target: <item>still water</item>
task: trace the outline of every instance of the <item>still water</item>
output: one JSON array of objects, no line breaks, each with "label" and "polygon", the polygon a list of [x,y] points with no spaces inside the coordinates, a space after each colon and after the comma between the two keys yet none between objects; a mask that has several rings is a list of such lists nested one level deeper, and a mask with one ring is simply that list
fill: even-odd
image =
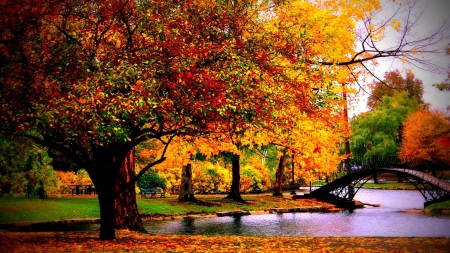
[{"label": "still water", "polygon": [[441,236],[450,236],[450,214],[427,214],[416,212],[403,212],[410,209],[422,209],[424,200],[419,191],[407,190],[382,190],[360,189],[354,198],[364,203],[381,204],[381,207],[369,207],[354,210],[353,212],[345,211],[334,213],[294,213],[251,215],[239,217],[188,218],[176,220],[148,221],[144,224],[150,234],[190,234],[214,235],[223,234],[246,235],[315,236],[386,236],[390,237],[403,236],[409,237],[414,236],[430,237]]}]

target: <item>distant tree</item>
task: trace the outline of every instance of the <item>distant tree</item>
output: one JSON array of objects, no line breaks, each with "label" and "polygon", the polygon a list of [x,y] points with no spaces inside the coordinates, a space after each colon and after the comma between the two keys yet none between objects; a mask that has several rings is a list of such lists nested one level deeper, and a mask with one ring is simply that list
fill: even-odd
[{"label": "distant tree", "polygon": [[404,92],[396,92],[393,97],[388,96],[384,96],[382,102],[373,110],[358,116],[351,121],[351,145],[352,157],[363,157],[367,158],[375,156],[396,156],[401,142],[402,123],[406,120],[407,115],[420,107],[417,100],[409,97],[408,93]]},{"label": "distant tree", "polygon": [[27,197],[34,197],[45,198],[52,191],[56,190],[58,183],[58,179],[51,165],[51,159],[48,155],[45,149],[39,147],[30,142],[26,139],[18,137],[10,139],[5,137],[4,135],[0,135],[0,194],[25,193]]},{"label": "distant tree", "polygon": [[164,189],[162,190],[166,190],[166,181],[161,177],[160,177],[156,171],[152,171],[152,172],[145,174],[142,175],[137,182],[137,186],[141,189],[148,188],[156,188],[158,187]]},{"label": "distant tree", "polygon": [[408,115],[407,119],[403,124],[403,139],[399,155],[403,162],[407,162],[413,165],[419,165],[429,162],[438,163],[443,162],[450,166],[450,121],[447,115],[443,111],[435,110],[422,109]]},{"label": "distant tree", "polygon": [[422,105],[425,103],[422,98],[423,94],[423,84],[421,80],[417,79],[411,71],[407,71],[405,79],[401,74],[399,70],[393,70],[395,71],[386,72],[383,82],[379,81],[374,81],[372,84],[372,90],[371,94],[368,99],[367,105],[369,109],[374,109],[382,100],[383,96],[388,96],[392,97],[396,92],[403,91],[407,92],[409,98],[414,98]]},{"label": "distant tree", "polygon": [[71,189],[71,185],[77,184],[90,185],[92,184],[92,180],[90,179],[88,173],[83,169],[81,169],[76,172],[72,171],[67,171],[55,170],[56,173],[58,178],[59,184],[59,192],[62,193],[70,193]]}]

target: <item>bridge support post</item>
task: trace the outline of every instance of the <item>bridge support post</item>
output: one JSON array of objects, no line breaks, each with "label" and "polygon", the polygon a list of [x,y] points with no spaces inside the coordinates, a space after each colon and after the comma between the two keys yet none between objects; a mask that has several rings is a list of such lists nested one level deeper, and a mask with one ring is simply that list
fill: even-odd
[{"label": "bridge support post", "polygon": [[353,199],[354,195],[354,187],[351,185],[349,185],[348,188],[348,197],[351,201]]}]

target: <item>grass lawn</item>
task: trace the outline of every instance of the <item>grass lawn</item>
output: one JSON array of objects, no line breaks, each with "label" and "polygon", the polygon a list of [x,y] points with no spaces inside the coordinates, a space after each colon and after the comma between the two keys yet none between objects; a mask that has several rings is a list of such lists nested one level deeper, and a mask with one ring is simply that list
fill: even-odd
[{"label": "grass lawn", "polygon": [[[176,196],[169,196],[165,198],[141,198],[139,195],[137,200],[139,211],[144,217],[172,216],[192,214],[212,214],[222,211],[241,210],[256,211],[279,207],[320,206],[332,206],[326,203],[306,199],[302,200],[292,200],[289,194],[285,194],[285,198],[276,198],[269,195],[271,194],[260,194],[256,195],[242,195],[246,203],[242,203],[224,199],[225,195],[195,195],[200,203],[179,202]],[[45,200],[14,197],[6,197],[0,198],[0,223],[13,223],[25,221],[47,221],[78,218],[96,218],[100,217],[98,202],[97,196],[77,196],[68,195],[61,197],[52,196]]]},{"label": "grass lawn", "polygon": [[98,201],[96,197],[91,196],[82,198],[74,197],[63,197],[59,198],[53,197],[46,199],[34,199],[6,197],[0,198],[0,223],[12,223],[24,221],[46,221],[77,218],[95,218],[100,216]]},{"label": "grass lawn", "polygon": [[416,188],[414,185],[405,183],[400,183],[392,181],[388,181],[385,183],[377,183],[379,184],[371,183],[365,183],[363,186],[363,188],[372,188],[391,189],[399,189],[416,190]]},{"label": "grass lawn", "polygon": [[[286,193],[284,198],[276,198],[268,194],[248,194],[242,195],[246,203],[242,203],[224,199],[226,195],[195,195],[200,203],[180,202],[177,200],[177,196],[173,195],[165,198],[142,198],[138,195],[137,201],[140,214],[145,218],[167,216],[180,216],[190,214],[215,214],[216,212],[237,210],[252,211],[268,210],[271,208],[286,208],[306,206],[333,206],[327,203],[306,199],[292,200],[290,194]],[[96,218],[100,217],[98,202],[97,196],[80,196],[66,195],[61,197],[52,196],[47,199],[31,199],[16,197],[6,197],[0,198],[0,223],[7,223],[44,221],[48,221],[79,218]],[[430,205],[427,209],[450,209],[450,201]],[[385,184],[376,184],[384,186],[389,189],[394,188],[400,184],[396,183],[387,183]]]},{"label": "grass lawn", "polygon": [[445,209],[450,210],[450,199],[449,201],[445,201],[438,203],[432,204],[427,207],[427,209],[434,210]]}]

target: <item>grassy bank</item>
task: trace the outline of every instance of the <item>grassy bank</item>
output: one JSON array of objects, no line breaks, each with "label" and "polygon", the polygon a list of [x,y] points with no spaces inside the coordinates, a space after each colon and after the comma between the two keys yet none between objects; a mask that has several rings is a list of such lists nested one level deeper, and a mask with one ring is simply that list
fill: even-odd
[{"label": "grassy bank", "polygon": [[363,188],[382,189],[397,189],[412,190],[416,190],[417,188],[413,185],[409,183],[401,183],[390,181],[385,182],[387,183],[377,183],[379,184],[371,183],[365,183],[363,186]]},{"label": "grassy bank", "polygon": [[[266,194],[259,195],[242,195],[246,203],[242,203],[224,199],[225,195],[196,195],[200,203],[179,202],[176,196],[169,196],[165,198],[142,198],[138,196],[138,205],[139,211],[144,217],[172,216],[192,214],[212,214],[223,211],[242,210],[252,211],[265,210],[272,208],[310,206],[331,206],[329,204],[312,200],[292,200],[288,194],[283,198],[276,198]],[[68,195],[61,197],[52,196],[47,199],[5,198],[0,198],[0,223],[13,223],[25,221],[46,221],[79,218],[96,218],[100,216],[97,196],[83,196],[81,197]]]},{"label": "grassy bank", "polygon": [[89,197],[78,198],[72,197],[63,197],[59,198],[55,197],[51,197],[47,199],[34,199],[5,197],[0,199],[0,223],[12,223],[26,221],[44,221],[68,219],[79,218],[95,218],[100,216],[98,201],[96,197],[91,196]]},{"label": "grassy bank", "polygon": [[435,211],[445,210],[449,212],[450,212],[450,200],[448,201],[444,201],[439,203],[435,203],[428,206],[427,207],[426,209],[428,210]]},{"label": "grassy bank", "polygon": [[[242,195],[246,203],[242,203],[224,199],[226,195],[196,195],[200,203],[179,202],[176,196],[169,196],[165,198],[142,198],[138,196],[138,205],[139,211],[144,217],[181,216],[191,214],[214,214],[218,212],[238,210],[253,211],[268,210],[272,208],[287,208],[309,206],[331,206],[330,204],[313,200],[304,199],[292,200],[290,194],[285,194],[285,198],[276,198],[269,195],[271,194],[257,194],[253,195]],[[67,195],[62,197],[52,196],[47,199],[30,199],[14,197],[8,197],[0,198],[0,223],[7,223],[45,221],[60,220],[78,218],[98,218],[100,215],[99,211],[98,200],[96,196],[77,196]],[[440,210],[445,209],[450,210],[450,201],[430,205],[427,209],[432,210]]]}]

